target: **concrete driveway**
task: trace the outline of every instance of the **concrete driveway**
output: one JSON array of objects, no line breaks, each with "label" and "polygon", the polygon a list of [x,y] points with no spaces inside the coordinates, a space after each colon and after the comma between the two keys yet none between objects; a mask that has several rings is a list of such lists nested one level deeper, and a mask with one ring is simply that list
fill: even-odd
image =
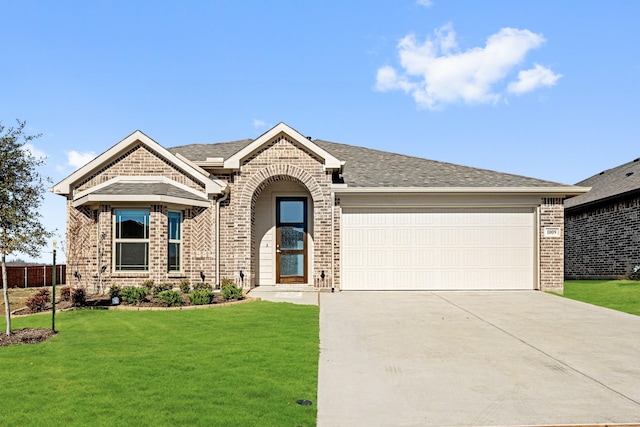
[{"label": "concrete driveway", "polygon": [[320,348],[318,402],[318,426],[421,426],[580,425],[626,423],[640,423],[640,317],[605,309],[534,291],[513,292],[346,292],[320,295]]}]

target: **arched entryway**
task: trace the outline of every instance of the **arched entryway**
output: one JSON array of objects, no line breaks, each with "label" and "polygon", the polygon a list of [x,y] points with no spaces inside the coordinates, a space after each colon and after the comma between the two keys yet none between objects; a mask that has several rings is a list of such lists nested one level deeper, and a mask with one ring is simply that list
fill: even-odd
[{"label": "arched entryway", "polygon": [[[236,236],[248,236],[248,240],[238,239],[236,249],[238,254],[245,253],[238,261],[245,260],[237,269],[245,271],[245,277],[250,276],[250,282],[244,282],[244,286],[266,286],[287,283],[286,276],[295,277],[292,282],[299,283],[312,284],[316,271],[329,270],[324,264],[318,268],[317,247],[318,216],[317,211],[318,207],[324,207],[323,212],[327,211],[327,201],[319,184],[308,172],[291,165],[272,165],[255,173],[244,186],[240,199],[237,225],[251,227],[245,231],[238,227]],[[278,233],[278,227],[288,228],[289,235],[285,237],[290,245],[286,248],[294,252],[276,252],[285,249],[278,241],[284,237]],[[300,245],[300,238],[305,239],[303,248],[306,252],[295,252],[296,245]],[[300,217],[291,217],[291,213],[300,213],[301,206],[306,213],[300,222]],[[321,228],[328,228],[328,223],[325,219]],[[292,274],[292,269],[299,273],[302,267],[302,274]],[[323,229],[323,236],[328,235],[327,231]],[[326,236],[322,241],[327,245]]]},{"label": "arched entryway", "polygon": [[256,197],[253,216],[252,245],[253,256],[255,260],[255,285],[266,286],[300,284],[309,284],[313,269],[314,247],[314,204],[310,193],[303,185],[295,180],[283,178],[264,187]]}]

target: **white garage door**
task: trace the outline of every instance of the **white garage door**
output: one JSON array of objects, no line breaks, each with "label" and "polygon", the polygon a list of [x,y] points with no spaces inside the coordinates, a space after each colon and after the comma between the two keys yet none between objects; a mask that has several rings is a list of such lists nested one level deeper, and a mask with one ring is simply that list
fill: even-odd
[{"label": "white garage door", "polygon": [[392,290],[533,289],[535,281],[534,269],[535,261],[535,217],[533,208],[411,209],[363,208],[348,208],[344,207],[342,221],[342,276],[341,281],[343,290]]}]

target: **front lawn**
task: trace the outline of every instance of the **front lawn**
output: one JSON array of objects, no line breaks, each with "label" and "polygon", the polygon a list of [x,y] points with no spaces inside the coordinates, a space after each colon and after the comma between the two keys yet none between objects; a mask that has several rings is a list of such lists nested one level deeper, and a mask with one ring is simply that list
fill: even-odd
[{"label": "front lawn", "polygon": [[593,280],[567,281],[564,284],[564,297],[632,314],[640,315],[640,281],[616,280]]},{"label": "front lawn", "polygon": [[[319,341],[318,307],[282,303],[254,302],[240,305],[201,310],[161,311],[120,311],[86,310],[58,313],[56,319],[57,336],[42,344],[0,347],[1,402],[0,425],[138,425],[311,426],[316,424],[316,402]],[[13,328],[51,327],[51,316],[38,315],[13,319]],[[304,407],[295,402],[300,399],[312,400],[314,405]]]}]

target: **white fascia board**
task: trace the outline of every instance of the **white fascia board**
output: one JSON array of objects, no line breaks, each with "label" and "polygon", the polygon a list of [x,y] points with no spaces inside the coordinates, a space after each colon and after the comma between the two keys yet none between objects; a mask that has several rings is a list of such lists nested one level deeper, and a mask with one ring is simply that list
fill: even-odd
[{"label": "white fascia board", "polygon": [[207,194],[200,192],[180,183],[163,176],[119,176],[90,188],[75,195],[74,200],[77,200],[95,192],[103,188],[119,183],[165,183],[181,189],[201,198],[207,199]]},{"label": "white fascia board", "polygon": [[170,204],[188,206],[210,207],[211,203],[207,200],[198,200],[162,195],[150,195],[146,196],[134,195],[102,195],[88,194],[73,201],[73,207],[77,207],[86,204],[109,202],[132,203],[149,202],[159,204]]},{"label": "white fascia board", "polygon": [[556,187],[361,187],[331,188],[337,194],[396,194],[400,193],[431,194],[522,194],[551,195],[560,197],[565,196],[574,196],[583,194],[589,191],[591,187],[567,186],[560,186]]},{"label": "white fascia board", "polygon": [[241,161],[263,145],[282,133],[286,134],[299,144],[303,146],[324,160],[324,166],[325,170],[330,169],[340,169],[344,163],[340,161],[323,149],[286,124],[281,122],[256,139],[244,148],[226,160],[225,159],[223,167],[226,169],[239,169]]},{"label": "white fascia board", "polygon": [[51,191],[56,194],[68,195],[70,192],[71,185],[92,172],[107,164],[139,141],[151,149],[157,152],[187,172],[196,180],[204,184],[207,194],[222,194],[227,185],[223,181],[217,180],[202,176],[202,172],[189,163],[174,155],[152,139],[137,129],[136,131],[95,158],[52,187]]}]

